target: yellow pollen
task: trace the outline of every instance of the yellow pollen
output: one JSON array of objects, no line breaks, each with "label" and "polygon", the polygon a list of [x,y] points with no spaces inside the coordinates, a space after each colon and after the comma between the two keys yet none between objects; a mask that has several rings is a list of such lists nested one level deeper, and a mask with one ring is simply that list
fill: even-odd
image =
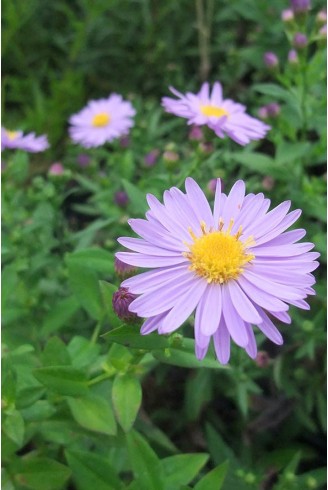
[{"label": "yellow pollen", "polygon": [[18,136],[18,132],[14,131],[7,130],[6,133],[6,134],[9,139],[10,140],[12,141],[13,140]]},{"label": "yellow pollen", "polygon": [[188,245],[190,251],[183,254],[189,259],[191,263],[189,268],[199,276],[204,277],[208,283],[218,283],[222,284],[232,279],[236,279],[243,271],[243,267],[256,257],[252,254],[247,252],[247,248],[255,243],[251,236],[243,242],[239,240],[243,230],[240,226],[236,234],[231,235],[231,230],[233,226],[233,221],[231,219],[227,230],[223,231],[222,230],[224,224],[222,218],[220,218],[219,225],[219,231],[214,231],[210,230],[206,233],[205,224],[201,223],[202,236],[197,237],[190,228],[189,232],[194,243]]},{"label": "yellow pollen", "polygon": [[104,113],[100,113],[94,116],[92,120],[92,125],[96,127],[102,127],[107,126],[110,122],[110,116],[106,113],[102,112]]},{"label": "yellow pollen", "polygon": [[229,114],[224,108],[218,107],[211,105],[202,105],[200,109],[203,115],[210,117],[212,116],[216,117],[229,116]]}]

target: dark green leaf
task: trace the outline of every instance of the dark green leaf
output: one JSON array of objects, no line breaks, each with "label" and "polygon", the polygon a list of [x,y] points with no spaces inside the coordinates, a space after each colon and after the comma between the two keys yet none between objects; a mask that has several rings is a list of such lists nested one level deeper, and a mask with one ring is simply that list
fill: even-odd
[{"label": "dark green leaf", "polygon": [[228,466],[228,462],[225,462],[211,471],[200,480],[194,488],[196,490],[221,490],[226,474]]},{"label": "dark green leaf", "polygon": [[62,395],[74,396],[79,395],[84,395],[88,393],[87,381],[84,373],[76,368],[63,366],[53,366],[49,367],[39,368],[33,371],[35,378],[46,387]]},{"label": "dark green leaf", "polygon": [[15,480],[20,484],[32,490],[56,490],[61,488],[70,476],[71,472],[66,466],[52,459],[41,457],[39,458],[34,456],[29,458],[21,458],[15,472]]},{"label": "dark green leaf", "polygon": [[135,376],[128,374],[118,374],[115,378],[112,390],[112,396],[113,404],[118,421],[125,432],[129,431],[133,425],[141,404],[142,398],[142,392],[140,382]]}]

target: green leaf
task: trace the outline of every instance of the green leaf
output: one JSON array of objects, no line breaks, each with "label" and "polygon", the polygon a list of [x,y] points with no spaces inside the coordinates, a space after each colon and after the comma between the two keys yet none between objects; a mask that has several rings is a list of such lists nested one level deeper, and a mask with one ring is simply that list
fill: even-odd
[{"label": "green leaf", "polygon": [[15,480],[22,485],[33,490],[56,490],[62,488],[62,487],[71,475],[71,471],[66,466],[52,459],[41,457],[43,458],[32,457],[21,459],[15,471]]},{"label": "green leaf", "polygon": [[51,367],[38,368],[33,371],[35,378],[46,387],[62,395],[74,396],[79,395],[84,395],[88,393],[87,380],[85,374],[81,371],[75,368],[66,366],[49,366]]},{"label": "green leaf", "polygon": [[267,84],[254,84],[252,88],[253,88],[253,90],[263,94],[271,96],[277,99],[282,100],[288,101],[293,98],[295,98],[295,95],[288,90],[287,90],[283,88],[279,85],[269,83]]},{"label": "green leaf", "polygon": [[43,323],[41,330],[41,335],[45,337],[54,332],[66,326],[71,317],[76,313],[80,306],[75,296],[71,296],[58,302],[49,312],[45,317]]},{"label": "green leaf", "polygon": [[68,260],[72,263],[78,263],[82,267],[87,267],[103,274],[111,275],[114,271],[114,258],[113,254],[105,250],[98,248],[88,248],[76,251],[74,253],[70,254]]},{"label": "green leaf", "polygon": [[105,458],[90,452],[68,450],[64,452],[69,465],[72,470],[74,479],[77,485],[78,490],[120,490],[123,486],[115,471],[108,461],[108,457]]},{"label": "green leaf", "polygon": [[185,412],[189,421],[194,421],[198,418],[203,407],[206,403],[211,400],[212,393],[211,372],[210,370],[206,370],[200,369],[201,370],[194,371],[192,376],[187,379],[186,383],[185,400],[184,402]]},{"label": "green leaf", "polygon": [[4,415],[3,420],[2,429],[6,434],[18,447],[18,448],[22,447],[24,438],[24,421],[22,416],[20,412],[16,410],[14,410]]},{"label": "green leaf", "polygon": [[301,142],[293,143],[282,141],[278,146],[276,151],[275,160],[278,165],[282,165],[286,164],[291,163],[296,160],[301,158],[308,154],[311,147],[310,142]]},{"label": "green leaf", "polygon": [[106,401],[105,399],[97,395],[88,395],[87,397],[75,398],[69,398],[68,403],[74,418],[79,425],[89,430],[111,435],[116,435],[116,424],[112,408]]},{"label": "green leaf", "polygon": [[121,426],[125,432],[129,431],[133,425],[140,407],[142,399],[142,392],[140,382],[135,376],[128,374],[118,374],[115,378],[112,390],[112,397],[114,409],[118,420]]},{"label": "green leaf", "polygon": [[203,367],[205,368],[225,370],[230,369],[230,367],[221,365],[217,360],[213,358],[208,354],[206,358],[201,361],[198,360],[195,355],[195,351],[194,340],[185,338],[184,337],[182,346],[177,348],[171,347],[168,348],[164,351],[154,350],[152,353],[154,357],[164,363],[173,365],[181,367],[192,368],[199,368]]},{"label": "green leaf", "polygon": [[69,281],[71,288],[81,305],[93,318],[98,320],[101,316],[102,312],[101,298],[98,283],[98,277],[95,271],[87,267],[87,264],[84,265],[77,261],[72,261],[68,258],[67,262],[68,264]]},{"label": "green leaf", "polygon": [[90,367],[91,364],[96,361],[100,350],[100,346],[92,343],[87,339],[83,337],[79,336],[75,336],[70,342],[67,347],[71,360],[73,367],[80,368]]},{"label": "green leaf", "polygon": [[128,181],[124,179],[122,179],[122,183],[126,192],[127,193],[131,203],[131,207],[133,210],[135,215],[136,214],[144,214],[148,208],[146,200],[145,193],[139,190],[135,185]]},{"label": "green leaf", "polygon": [[167,457],[161,461],[165,476],[165,480],[166,488],[170,488],[174,489],[178,488],[182,485],[186,485],[190,482],[197,476],[199,472],[207,462],[209,457],[207,454],[197,453],[190,453]]},{"label": "green leaf", "polygon": [[270,157],[266,155],[260,153],[245,151],[243,152],[236,152],[231,155],[231,159],[234,160],[243,165],[250,170],[254,172],[257,172],[263,175],[270,175],[275,178],[288,181],[290,177],[290,173],[285,165],[279,165]]},{"label": "green leaf", "polygon": [[146,490],[164,490],[163,477],[163,469],[160,461],[153,450],[142,436],[135,431],[129,431],[126,435],[129,459],[134,475],[140,487]]},{"label": "green leaf", "polygon": [[115,328],[122,324],[122,320],[120,320],[114,311],[112,304],[112,297],[114,293],[118,290],[117,286],[105,281],[100,280],[99,284],[101,295],[102,300],[103,308],[107,315],[110,323],[110,326]]},{"label": "green leaf", "polygon": [[124,325],[120,327],[110,331],[103,335],[104,338],[110,342],[115,342],[130,348],[143,349],[149,350],[150,349],[156,349],[165,348],[169,346],[169,342],[168,337],[156,334],[152,334],[144,336],[141,335],[139,326]]},{"label": "green leaf", "polygon": [[228,466],[228,462],[224,462],[224,463],[217,467],[211,471],[200,480],[194,488],[194,490],[221,490],[226,474]]},{"label": "green leaf", "polygon": [[57,337],[51,337],[47,343],[41,356],[42,363],[44,367],[49,366],[71,365],[71,360],[68,352],[66,346],[62,340]]}]

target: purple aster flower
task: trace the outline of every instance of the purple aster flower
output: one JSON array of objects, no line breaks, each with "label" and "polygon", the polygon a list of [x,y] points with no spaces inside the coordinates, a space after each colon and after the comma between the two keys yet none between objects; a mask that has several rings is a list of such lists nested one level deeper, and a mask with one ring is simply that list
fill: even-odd
[{"label": "purple aster flower", "polygon": [[131,294],[127,288],[121,287],[113,294],[112,301],[113,308],[118,317],[123,321],[128,322],[132,320],[137,318],[137,315],[129,310],[129,306],[136,297],[135,295]]},{"label": "purple aster flower", "polygon": [[230,356],[230,339],[245,350],[251,358],[256,358],[257,350],[253,328],[259,329],[265,336],[278,345],[283,344],[283,338],[270,317],[276,317],[280,322],[291,323],[291,318],[287,312],[290,304],[303,309],[310,309],[304,298],[315,293],[311,286],[316,282],[311,272],[317,268],[319,253],[310,252],[314,245],[310,243],[295,243],[305,236],[305,230],[300,229],[284,232],[300,217],[301,211],[297,210],[288,213],[291,203],[287,201],[268,212],[270,202],[262,193],[245,195],[245,183],[240,180],[235,183],[228,196],[221,192],[221,183],[218,178],[213,211],[198,184],[191,177],[185,180],[186,194],[174,187],[164,193],[164,205],[149,193],[147,198],[150,209],[146,214],[146,219],[131,219],[128,224],[142,238],[119,238],[118,242],[133,252],[119,252],[115,255],[124,263],[152,270],[123,281],[122,285],[138,296],[129,306],[130,311],[146,319],[141,329],[141,334],[148,334],[156,330],[161,334],[168,334],[179,328],[195,310],[194,332],[196,356],[199,360],[205,356],[212,337],[219,362],[226,364]]},{"label": "purple aster flower", "polygon": [[167,97],[162,98],[162,104],[166,111],[181,117],[188,119],[188,124],[193,124],[199,126],[206,125],[215,132],[218,137],[222,138],[226,135],[241,145],[246,145],[252,140],[258,140],[264,137],[270,127],[245,113],[246,107],[229,99],[223,99],[222,92],[222,88],[219,82],[214,83],[211,95],[210,94],[209,85],[206,81],[202,86],[198,94],[188,93],[184,95],[180,93],[173,88],[169,89],[180,99],[178,100]]},{"label": "purple aster flower", "polygon": [[86,107],[76,114],[72,116],[69,121],[71,125],[69,131],[71,139],[75,142],[86,148],[101,146],[108,142],[127,134],[129,130],[134,124],[132,118],[136,112],[132,105],[129,101],[124,101],[121,95],[116,94],[112,94],[106,99],[101,99],[89,102]]},{"label": "purple aster flower", "polygon": [[266,52],[263,57],[264,62],[267,68],[273,69],[274,68],[278,67],[279,63],[279,60],[276,54],[272,52]]},{"label": "purple aster flower", "polygon": [[307,36],[303,33],[298,32],[298,33],[295,34],[293,38],[293,46],[297,49],[302,49],[306,47],[308,43],[308,41]]},{"label": "purple aster flower", "polygon": [[19,130],[15,131],[11,131],[1,127],[1,150],[8,149],[20,149],[29,152],[34,153],[41,152],[49,148],[49,144],[47,138],[47,136],[43,135],[37,137],[35,133],[31,133],[24,135],[22,131]]}]

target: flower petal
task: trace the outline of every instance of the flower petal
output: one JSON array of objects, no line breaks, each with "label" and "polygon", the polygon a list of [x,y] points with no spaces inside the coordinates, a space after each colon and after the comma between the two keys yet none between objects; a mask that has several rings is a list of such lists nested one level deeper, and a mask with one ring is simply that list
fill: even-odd
[{"label": "flower petal", "polygon": [[236,344],[242,347],[246,347],[248,343],[248,338],[245,323],[235,309],[231,300],[229,290],[227,286],[223,284],[222,289],[222,296],[223,314],[226,325],[231,336]]}]

